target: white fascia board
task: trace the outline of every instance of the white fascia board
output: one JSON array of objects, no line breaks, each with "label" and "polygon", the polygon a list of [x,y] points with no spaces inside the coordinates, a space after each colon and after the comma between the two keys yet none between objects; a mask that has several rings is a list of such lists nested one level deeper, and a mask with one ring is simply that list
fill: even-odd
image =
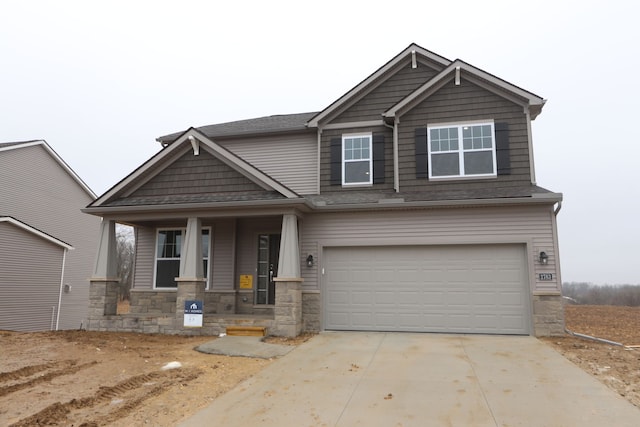
[{"label": "white fascia board", "polygon": [[[527,107],[534,110],[537,115],[546,101],[542,98],[534,94],[509,83],[471,65],[457,59],[441,72],[437,75],[410,94],[384,113],[383,116],[389,118],[394,118],[401,115],[417,103],[422,101],[434,93],[445,84],[447,83],[449,75],[455,72],[457,68],[470,74],[463,77],[499,95],[519,104],[524,104],[522,99],[526,100]],[[496,91],[492,85],[505,91],[506,93]],[[492,84],[483,84],[482,80]],[[509,97],[508,93],[514,95]]]},{"label": "white fascia board", "polygon": [[74,247],[60,240],[26,224],[12,217],[0,217],[0,222],[6,222],[14,225],[15,226],[35,235],[41,238],[64,248],[68,250],[73,250]]},{"label": "white fascia board", "polygon": [[0,152],[40,145],[51,155],[54,159],[82,188],[94,200],[97,196],[79,176],[73,170],[48,144],[45,140],[35,140],[0,148]]},{"label": "white fascia board", "polygon": [[441,64],[446,67],[452,62],[423,48],[415,44],[412,44],[384,65],[329,106],[311,119],[307,124],[308,127],[317,128],[322,120],[344,105],[368,86],[392,69],[399,63],[404,60],[411,57],[413,51],[429,59]]}]

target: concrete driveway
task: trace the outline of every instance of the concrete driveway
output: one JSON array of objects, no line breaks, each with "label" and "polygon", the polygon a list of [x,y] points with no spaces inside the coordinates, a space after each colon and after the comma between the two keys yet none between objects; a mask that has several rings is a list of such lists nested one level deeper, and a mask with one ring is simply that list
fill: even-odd
[{"label": "concrete driveway", "polygon": [[552,348],[532,337],[447,335],[396,333],[347,333],[329,332],[320,334],[270,365],[261,372],[214,401],[211,405],[180,425],[187,426],[404,426],[582,426],[639,426],[640,410],[564,358]]}]

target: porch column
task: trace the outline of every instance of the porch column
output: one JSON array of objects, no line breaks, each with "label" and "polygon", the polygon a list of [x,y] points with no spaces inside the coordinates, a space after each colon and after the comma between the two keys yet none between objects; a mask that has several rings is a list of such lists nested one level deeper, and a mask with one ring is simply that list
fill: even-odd
[{"label": "porch column", "polygon": [[302,297],[301,284],[303,280],[300,276],[300,254],[298,240],[298,228],[297,217],[292,214],[285,214],[283,217],[278,269],[278,277],[273,279],[276,284],[274,320],[274,327],[273,334],[281,336],[294,337],[300,334],[302,327]]},{"label": "porch column", "polygon": [[192,217],[188,218],[187,227],[180,257],[180,276],[175,279],[177,283],[176,312],[176,330],[183,330],[185,300],[195,300],[204,301],[206,280],[204,278],[202,248],[202,239],[201,222],[200,218]]},{"label": "porch column", "polygon": [[114,315],[117,313],[117,290],[120,279],[117,276],[117,248],[115,226],[115,221],[103,219],[101,223],[99,243],[92,276],[90,279],[90,292],[88,328],[94,330],[100,329],[100,321],[103,316]]}]

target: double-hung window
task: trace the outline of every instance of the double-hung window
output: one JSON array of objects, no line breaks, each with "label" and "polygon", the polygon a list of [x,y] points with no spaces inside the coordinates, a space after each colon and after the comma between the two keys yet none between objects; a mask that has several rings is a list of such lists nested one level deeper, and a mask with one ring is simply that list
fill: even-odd
[{"label": "double-hung window", "polygon": [[369,132],[368,134],[346,134],[342,136],[342,151],[343,155],[342,174],[342,184],[346,186],[351,185],[365,185],[372,184],[373,169],[372,154],[372,136]]},{"label": "double-hung window", "polygon": [[490,122],[480,123],[433,126],[428,127],[429,173],[429,178],[492,177],[496,177],[496,153],[494,135],[494,123]]},{"label": "double-hung window", "polygon": [[[180,258],[183,247],[185,229],[160,229],[157,233],[155,273],[155,288],[165,288],[169,289],[178,287],[174,279],[180,275]],[[204,278],[207,279],[208,275],[210,240],[210,229],[202,228],[202,244],[203,266]]]}]

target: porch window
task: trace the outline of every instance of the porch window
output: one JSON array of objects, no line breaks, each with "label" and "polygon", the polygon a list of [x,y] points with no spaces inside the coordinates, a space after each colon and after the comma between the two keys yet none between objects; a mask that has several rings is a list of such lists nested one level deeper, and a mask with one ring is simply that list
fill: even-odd
[{"label": "porch window", "polygon": [[429,178],[491,177],[496,176],[496,152],[494,138],[494,122],[480,123],[428,127],[428,146],[430,162]]},{"label": "porch window", "polygon": [[[174,279],[179,276],[180,268],[180,258],[184,239],[185,229],[160,229],[157,235],[155,273],[155,288],[177,288],[177,284]],[[203,265],[204,278],[207,279],[207,289],[208,287],[208,270],[210,253],[210,230],[207,228],[202,228],[202,243]]]}]

